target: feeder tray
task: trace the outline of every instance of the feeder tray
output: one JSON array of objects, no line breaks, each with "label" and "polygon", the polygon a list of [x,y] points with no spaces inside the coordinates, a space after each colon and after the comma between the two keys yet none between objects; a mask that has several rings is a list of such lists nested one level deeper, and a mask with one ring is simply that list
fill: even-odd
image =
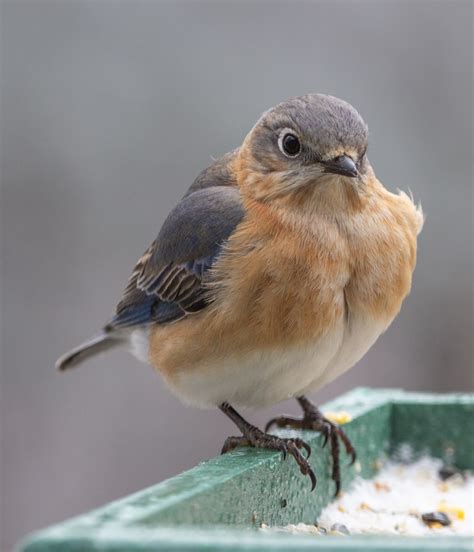
[{"label": "feeder tray", "polygon": [[[302,436],[314,450],[310,462],[318,477],[317,490],[311,493],[307,478],[301,475],[295,462],[290,458],[283,462],[280,452],[242,448],[202,463],[190,470],[156,485],[96,510],[34,534],[18,547],[23,552],[148,552],[152,550],[207,551],[258,551],[262,550],[289,551],[303,550],[416,552],[426,550],[473,551],[473,539],[465,536],[424,537],[355,535],[347,536],[309,536],[258,531],[261,525],[313,524],[322,510],[334,497],[334,484],[330,477],[330,461],[328,449],[322,449],[322,436],[314,432],[302,432]],[[409,445],[415,454],[426,454],[443,459],[461,469],[474,469],[474,395],[460,394],[425,394],[391,390],[359,388],[322,407],[322,411],[347,413],[350,421],[343,426],[359,454],[357,463],[350,468],[348,457],[342,454],[341,461],[343,489],[358,475],[367,478],[373,477],[384,461],[403,445]],[[296,435],[295,431],[283,430],[278,433],[284,436]]]}]

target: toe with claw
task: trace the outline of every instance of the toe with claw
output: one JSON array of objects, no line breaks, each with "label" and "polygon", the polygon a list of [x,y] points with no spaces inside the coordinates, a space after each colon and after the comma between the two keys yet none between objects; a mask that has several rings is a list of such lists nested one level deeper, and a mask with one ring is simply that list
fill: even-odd
[{"label": "toe with claw", "polygon": [[[243,436],[232,436],[227,438],[222,449],[222,453],[228,452],[239,446],[248,446],[257,448],[261,448],[279,451],[282,453],[284,460],[289,455],[293,457],[297,463],[302,474],[309,476],[311,483],[311,490],[315,489],[317,480],[316,476],[309,463],[308,459],[311,453],[311,448],[306,442],[298,438],[282,438],[272,435],[267,434],[252,425]],[[306,453],[306,458],[302,453],[303,449]]]},{"label": "toe with claw", "polygon": [[265,427],[266,432],[273,426],[312,430],[321,432],[324,436],[323,447],[329,442],[332,460],[332,477],[336,486],[336,495],[338,495],[341,487],[340,460],[340,448],[339,441],[342,441],[347,454],[351,457],[351,465],[356,461],[356,453],[354,447],[342,428],[333,422],[325,418],[318,408],[311,403],[306,397],[298,397],[298,401],[303,409],[304,414],[302,418],[296,418],[288,416],[281,416],[270,420]]},{"label": "toe with claw", "polygon": [[[306,442],[299,438],[283,438],[265,433],[245,420],[232,406],[227,403],[222,403],[219,407],[237,426],[242,432],[242,436],[232,436],[227,438],[222,449],[222,453],[228,452],[239,446],[246,446],[280,451],[285,459],[288,455],[293,457],[297,463],[302,474],[309,477],[312,485],[311,490],[314,490],[316,486],[316,476],[309,463],[308,459],[311,453],[311,448]],[[306,458],[302,453],[303,449],[306,453]]]}]

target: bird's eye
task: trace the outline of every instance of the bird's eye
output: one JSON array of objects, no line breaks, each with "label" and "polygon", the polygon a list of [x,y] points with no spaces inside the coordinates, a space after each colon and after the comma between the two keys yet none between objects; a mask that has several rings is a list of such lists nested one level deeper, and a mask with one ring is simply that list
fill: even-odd
[{"label": "bird's eye", "polygon": [[282,132],[278,141],[279,148],[285,156],[290,157],[296,157],[300,153],[301,149],[301,145],[298,137],[290,132]]}]

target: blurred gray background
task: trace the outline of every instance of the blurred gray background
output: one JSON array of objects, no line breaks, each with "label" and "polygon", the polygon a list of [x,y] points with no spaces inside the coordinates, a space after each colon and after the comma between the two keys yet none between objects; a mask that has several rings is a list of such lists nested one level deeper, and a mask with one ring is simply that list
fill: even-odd
[{"label": "blurred gray background", "polygon": [[[114,352],[63,376],[52,367],[57,356],[93,333],[108,318],[137,258],[153,239],[165,217],[201,169],[214,158],[237,146],[263,110],[286,98],[311,91],[330,93],[354,103],[372,130],[369,156],[377,174],[389,189],[410,188],[428,216],[419,244],[419,260],[412,293],[394,324],[358,366],[314,397],[320,402],[359,385],[441,391],[472,390],[472,211],[471,2],[424,2],[186,3],[87,1],[42,2],[11,1],[2,3],[2,286],[3,291],[1,409],[2,437],[2,552],[28,531],[56,522],[159,481],[218,453],[225,437],[235,429],[221,413],[184,408],[166,389],[158,376],[124,352]],[[250,420],[261,423],[274,413],[298,411],[293,403],[285,403],[270,410],[246,413]]]}]

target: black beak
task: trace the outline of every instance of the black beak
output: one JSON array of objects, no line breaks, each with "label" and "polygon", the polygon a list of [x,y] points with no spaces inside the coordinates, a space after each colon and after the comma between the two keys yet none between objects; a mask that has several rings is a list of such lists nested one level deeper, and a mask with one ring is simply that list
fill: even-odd
[{"label": "black beak", "polygon": [[345,155],[342,155],[330,160],[322,162],[322,164],[326,173],[330,173],[337,174],[349,177],[356,177],[359,173],[356,166],[355,162],[349,157]]}]

